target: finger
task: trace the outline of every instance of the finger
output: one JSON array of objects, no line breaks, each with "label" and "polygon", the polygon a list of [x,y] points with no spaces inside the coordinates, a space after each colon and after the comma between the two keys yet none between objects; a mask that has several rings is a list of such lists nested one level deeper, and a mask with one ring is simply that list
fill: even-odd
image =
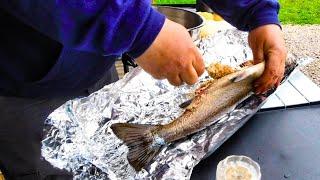
[{"label": "finger", "polygon": [[278,81],[277,81],[275,86],[277,87],[275,88],[279,87],[279,86],[281,83],[284,77],[284,74],[285,68],[283,68],[280,74],[281,74],[279,78],[278,77]]},{"label": "finger", "polygon": [[183,81],[181,79],[178,74],[170,76],[167,78],[167,79],[171,85],[172,84],[174,86],[178,86],[182,85]]},{"label": "finger", "polygon": [[268,82],[264,84],[261,84],[263,85],[257,87],[255,91],[256,94],[263,94],[267,92],[269,90],[275,87],[274,84],[276,83],[272,82]]},{"label": "finger", "polygon": [[259,77],[256,81],[255,79],[254,86],[255,90],[254,88],[256,94],[260,94],[264,92],[265,89],[269,82],[267,81],[271,81],[268,77],[267,67],[266,66],[265,70],[261,76],[262,77]]},{"label": "finger", "polygon": [[199,76],[203,74],[205,70],[205,67],[204,62],[202,57],[198,51],[196,51],[196,58],[193,62],[192,60],[192,64],[194,68],[198,75]]},{"label": "finger", "polygon": [[166,78],[162,75],[159,74],[161,73],[153,73],[155,74],[148,73],[151,74],[154,79],[156,79],[161,80]]},{"label": "finger", "polygon": [[275,87],[275,82],[277,81],[272,80],[268,80],[263,82],[257,87],[256,86],[255,93],[258,94],[262,94]]},{"label": "finger", "polygon": [[282,80],[282,78],[279,78],[275,85],[275,88],[278,88]]},{"label": "finger", "polygon": [[255,86],[255,93],[258,94],[264,93],[268,87],[269,87],[272,82],[272,79],[269,79],[265,74],[263,75],[257,80],[256,79]]},{"label": "finger", "polygon": [[266,63],[266,67],[264,72],[260,78],[255,82],[256,91],[254,91],[258,94],[264,93],[270,89],[273,88],[278,87],[279,84],[283,76],[284,68],[282,68],[283,65],[279,56],[270,55],[268,59],[267,57]]},{"label": "finger", "polygon": [[270,76],[274,79],[275,79],[274,86],[277,88],[282,80],[284,76],[285,66],[286,53],[285,50],[277,49],[272,50],[274,51],[270,51],[267,62],[267,65],[273,68],[269,68],[271,73],[270,72]]},{"label": "finger", "polygon": [[191,65],[189,66],[185,69],[185,70],[180,73],[180,76],[183,82],[185,82],[190,85],[195,84],[197,82],[198,78],[198,74],[194,67]]},{"label": "finger", "polygon": [[264,55],[263,48],[254,48],[253,50],[252,48],[253,56],[253,63],[256,64],[260,63],[264,61]]},{"label": "finger", "polygon": [[275,87],[275,85],[278,80],[278,76],[274,75],[273,70],[270,66],[266,66],[266,68],[264,72],[260,78],[256,80],[255,85],[255,92],[256,94],[260,94],[264,93],[270,89]]},{"label": "finger", "polygon": [[255,50],[253,52],[253,64],[258,64],[264,61],[263,54],[263,50],[259,49]]}]

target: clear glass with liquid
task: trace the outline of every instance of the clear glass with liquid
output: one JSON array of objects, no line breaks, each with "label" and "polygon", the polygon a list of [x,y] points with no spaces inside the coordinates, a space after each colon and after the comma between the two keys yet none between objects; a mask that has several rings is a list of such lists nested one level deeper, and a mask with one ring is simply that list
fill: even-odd
[{"label": "clear glass with liquid", "polygon": [[216,180],[261,180],[261,175],[260,168],[259,164],[254,161],[250,158],[245,156],[238,156],[232,155],[219,162],[217,169],[216,176]]}]

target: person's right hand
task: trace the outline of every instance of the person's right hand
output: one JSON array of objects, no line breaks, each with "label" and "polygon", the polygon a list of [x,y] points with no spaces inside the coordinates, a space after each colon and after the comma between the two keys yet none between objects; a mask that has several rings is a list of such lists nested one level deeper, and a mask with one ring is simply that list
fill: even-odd
[{"label": "person's right hand", "polygon": [[177,86],[183,84],[184,82],[190,85],[196,83],[199,76],[203,73],[205,69],[204,65],[203,60],[198,50],[194,44],[187,30],[183,26],[176,23],[167,19],[164,24],[160,32],[152,44],[141,56],[137,58],[136,63],[147,72],[157,79],[167,79],[173,85]]}]

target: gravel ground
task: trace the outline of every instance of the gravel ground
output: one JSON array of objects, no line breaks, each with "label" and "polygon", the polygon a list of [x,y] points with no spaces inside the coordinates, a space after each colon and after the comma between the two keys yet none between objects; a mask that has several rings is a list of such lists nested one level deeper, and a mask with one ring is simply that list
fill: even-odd
[{"label": "gravel ground", "polygon": [[320,25],[302,25],[304,26],[296,25],[284,25],[283,30],[285,38],[287,44],[288,52],[296,58],[312,57],[315,61],[303,67],[301,70],[315,82],[320,87]]}]

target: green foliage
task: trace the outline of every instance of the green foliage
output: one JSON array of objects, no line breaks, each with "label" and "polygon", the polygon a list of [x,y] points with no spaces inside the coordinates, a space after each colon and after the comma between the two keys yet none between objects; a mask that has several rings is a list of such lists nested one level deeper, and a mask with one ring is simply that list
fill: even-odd
[{"label": "green foliage", "polygon": [[281,9],[279,14],[280,16],[280,21],[285,24],[320,24],[320,1],[318,0],[280,0]]}]

